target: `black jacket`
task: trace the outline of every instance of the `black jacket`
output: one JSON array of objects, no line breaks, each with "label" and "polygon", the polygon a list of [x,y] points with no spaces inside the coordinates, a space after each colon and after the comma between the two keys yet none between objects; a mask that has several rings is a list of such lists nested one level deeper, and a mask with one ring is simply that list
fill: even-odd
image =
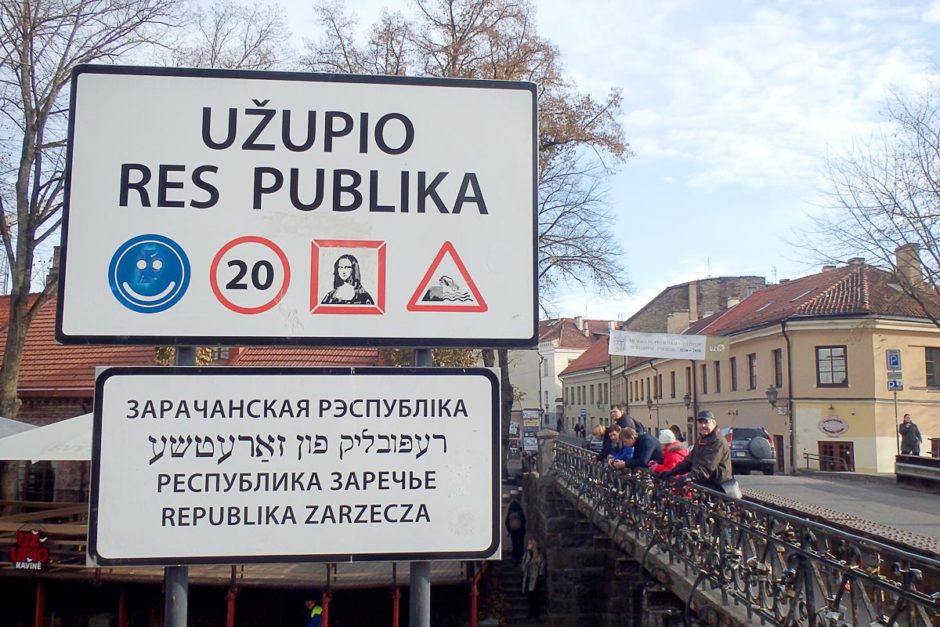
[{"label": "black jacket", "polygon": [[678,464],[670,471],[663,473],[664,477],[688,473],[688,479],[702,486],[718,489],[722,483],[733,479],[731,462],[730,447],[726,439],[720,435],[718,428],[697,441],[689,456]]},{"label": "black jacket", "polygon": [[647,433],[643,433],[638,436],[634,446],[633,458],[626,462],[626,468],[646,468],[650,460],[654,460],[658,463],[663,463],[665,459],[662,445],[658,439]]}]

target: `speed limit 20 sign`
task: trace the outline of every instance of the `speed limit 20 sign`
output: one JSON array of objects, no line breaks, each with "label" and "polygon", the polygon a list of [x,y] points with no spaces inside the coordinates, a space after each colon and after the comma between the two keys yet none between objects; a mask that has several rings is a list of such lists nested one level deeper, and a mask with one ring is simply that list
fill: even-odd
[{"label": "speed limit 20 sign", "polygon": [[73,73],[57,337],[63,343],[184,343],[531,347],[536,337],[536,91],[532,83],[84,66]]}]

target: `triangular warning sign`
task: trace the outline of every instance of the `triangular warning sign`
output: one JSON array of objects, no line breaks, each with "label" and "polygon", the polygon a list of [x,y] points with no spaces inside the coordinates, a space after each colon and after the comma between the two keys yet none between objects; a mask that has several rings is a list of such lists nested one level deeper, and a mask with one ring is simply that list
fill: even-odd
[{"label": "triangular warning sign", "polygon": [[446,241],[439,251],[407,304],[407,311],[460,312],[484,312],[488,310],[488,306],[479,291],[451,242]]}]

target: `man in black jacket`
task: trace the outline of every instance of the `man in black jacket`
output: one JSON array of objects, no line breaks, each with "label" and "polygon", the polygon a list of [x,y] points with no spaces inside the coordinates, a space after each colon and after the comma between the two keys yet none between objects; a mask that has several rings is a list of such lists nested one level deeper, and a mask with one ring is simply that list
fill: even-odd
[{"label": "man in black jacket", "polygon": [[626,405],[622,403],[611,405],[610,413],[611,425],[615,424],[621,427],[621,429],[628,428],[632,428],[639,434],[646,433],[646,428],[640,422],[626,414]]},{"label": "man in black jacket", "polygon": [[621,461],[613,462],[612,466],[617,469],[647,468],[651,459],[660,464],[664,462],[663,446],[658,439],[647,433],[639,434],[632,428],[626,428],[621,431],[621,440],[624,446],[634,448],[633,456],[627,462]]},{"label": "man in black jacket", "polygon": [[722,484],[733,479],[730,450],[727,440],[720,435],[714,415],[708,409],[698,412],[696,420],[698,439],[689,456],[678,464],[673,469],[660,474],[659,477],[664,478],[687,474],[687,480],[712,489],[723,491]]}]

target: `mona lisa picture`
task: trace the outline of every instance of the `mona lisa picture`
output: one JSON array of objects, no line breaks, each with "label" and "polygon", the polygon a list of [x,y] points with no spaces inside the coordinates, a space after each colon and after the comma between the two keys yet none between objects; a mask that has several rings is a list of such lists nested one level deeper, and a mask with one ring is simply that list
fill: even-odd
[{"label": "mona lisa picture", "polygon": [[385,242],[358,240],[313,240],[311,252],[311,283],[310,310],[316,314],[353,314],[382,315],[385,309]]}]

